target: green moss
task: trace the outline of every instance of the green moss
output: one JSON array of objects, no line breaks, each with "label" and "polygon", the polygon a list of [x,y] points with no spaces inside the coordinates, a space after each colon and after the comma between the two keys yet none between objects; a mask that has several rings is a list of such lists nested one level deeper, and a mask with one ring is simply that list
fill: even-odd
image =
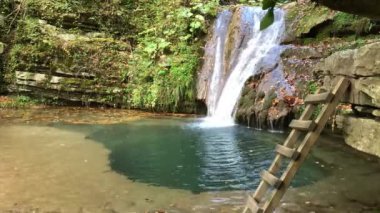
[{"label": "green moss", "polygon": [[249,87],[245,87],[242,93],[242,95],[240,99],[239,100],[239,109],[244,109],[248,108],[252,106],[256,97],[256,90]]},{"label": "green moss", "polygon": [[341,12],[338,12],[334,19],[333,26],[336,30],[336,31],[343,30],[346,28],[346,30],[350,30],[355,32],[355,33],[359,35],[361,34],[369,31],[371,26],[370,23],[371,23],[369,19],[350,14],[345,13]]},{"label": "green moss", "polygon": [[342,12],[337,12],[332,21],[330,24],[320,29],[316,37],[318,41],[319,40],[322,40],[329,37],[334,36],[349,36],[353,35],[357,36],[365,34],[369,32],[372,26],[371,22],[368,18],[360,17],[355,15],[349,14]]},{"label": "green moss", "polygon": [[190,108],[187,103],[192,103],[193,110],[195,107],[195,89],[194,85],[201,55],[201,48],[204,44],[199,38],[205,35],[209,22],[209,18],[215,16],[217,12],[218,1],[211,1],[205,2],[198,0],[194,0],[184,3],[178,0],[162,0],[160,1],[150,1],[140,5],[140,9],[133,12],[131,21],[139,33],[136,37],[137,43],[129,63],[129,67],[124,74],[124,78],[128,79],[130,88],[126,92],[129,99],[129,105],[135,108],[141,108],[158,110],[163,111],[183,111],[184,108]]},{"label": "green moss", "polygon": [[287,31],[296,37],[300,37],[301,35],[309,33],[311,29],[317,25],[322,23],[328,20],[333,18],[335,13],[331,10],[326,7],[321,6],[317,6],[316,4],[311,3],[309,4],[295,4],[289,9],[286,17],[286,21],[288,24]]},{"label": "green moss", "polygon": [[271,89],[266,95],[264,99],[263,106],[263,110],[267,110],[268,109],[272,106],[273,100],[275,100],[277,98],[277,94],[276,94],[274,89]]},{"label": "green moss", "polygon": [[43,19],[57,26],[61,26],[65,28],[80,28],[87,31],[97,30],[95,31],[104,31],[120,36],[130,31],[132,27],[129,23],[129,15],[132,7],[133,1],[127,0],[99,1],[101,0],[56,0],[52,1],[48,0],[27,0],[27,15]]}]

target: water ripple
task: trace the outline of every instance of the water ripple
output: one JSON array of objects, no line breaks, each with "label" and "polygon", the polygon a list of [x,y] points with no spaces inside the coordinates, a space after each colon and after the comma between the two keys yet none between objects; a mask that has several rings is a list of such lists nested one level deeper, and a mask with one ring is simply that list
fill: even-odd
[{"label": "water ripple", "polygon": [[260,171],[267,168],[270,164],[274,155],[273,151],[276,143],[282,142],[283,138],[281,134],[270,134],[263,131],[255,131],[237,125],[229,127],[217,128],[200,128],[196,125],[199,121],[188,123],[188,121],[153,119],[117,125],[108,125],[102,130],[97,129],[89,138],[103,143],[111,152],[109,157],[111,167],[118,172],[125,175],[132,180],[166,187],[186,189],[196,192],[206,191],[241,190],[253,189],[258,185]]}]

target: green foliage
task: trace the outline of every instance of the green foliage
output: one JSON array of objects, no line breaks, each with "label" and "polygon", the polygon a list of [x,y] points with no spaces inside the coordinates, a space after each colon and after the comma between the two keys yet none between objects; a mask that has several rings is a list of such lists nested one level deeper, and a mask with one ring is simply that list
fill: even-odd
[{"label": "green foliage", "polygon": [[310,82],[308,82],[307,87],[306,95],[307,94],[315,94],[316,92],[319,88],[319,86],[316,82],[312,81]]},{"label": "green foliage", "polygon": [[273,7],[269,9],[269,10],[261,21],[260,26],[260,30],[263,30],[269,27],[274,21],[274,11]]},{"label": "green foliage", "polygon": [[264,10],[268,10],[266,14],[261,21],[260,26],[260,30],[264,30],[274,23],[274,9],[277,3],[284,3],[289,1],[287,0],[262,0],[262,9]]},{"label": "green foliage", "polygon": [[16,71],[32,71],[42,69],[48,69],[48,73],[57,71],[61,71],[69,73],[80,73],[84,72],[89,73],[95,76],[95,80],[90,82],[84,79],[74,82],[67,81],[61,82],[67,86],[86,89],[101,89],[109,83],[108,77],[119,77],[127,68],[129,44],[112,38],[105,37],[101,38],[84,36],[85,35],[68,34],[66,30],[61,29],[45,23],[36,19],[28,17],[20,21],[13,40],[17,43],[11,49],[8,57],[7,70],[5,77],[6,81],[10,83],[14,82],[14,75]]},{"label": "green foliage", "polygon": [[[302,93],[304,97],[303,98],[310,94],[314,94],[320,89],[320,85],[315,81],[310,81],[303,85],[297,85],[298,88],[304,88]],[[301,116],[305,109],[305,105],[304,104],[302,105],[296,106],[296,116],[297,118]],[[322,109],[322,105],[317,105],[313,113],[313,118],[316,118],[320,113]]]},{"label": "green foliage", "polygon": [[139,8],[132,12],[132,18],[131,22],[139,33],[134,39],[137,41],[129,63],[129,67],[124,74],[124,78],[129,78],[129,88],[124,91],[128,97],[129,103],[127,104],[135,108],[140,108],[164,111],[183,111],[184,103],[194,103],[194,81],[200,58],[202,42],[198,38],[206,34],[210,18],[216,16],[219,1],[213,0],[205,2],[198,0],[194,0],[188,1],[185,5],[182,1],[176,0],[163,0],[159,1],[152,1],[141,3],[138,1]]},{"label": "green foliage", "polygon": [[329,29],[332,34],[340,33],[338,32],[341,31],[353,31],[355,34],[360,35],[364,33],[368,33],[371,29],[372,25],[371,21],[367,18],[365,18],[350,14],[342,12],[338,12],[334,18],[333,23]]},{"label": "green foliage", "polygon": [[217,13],[219,1],[215,0],[206,1],[198,0],[183,1],[179,0],[114,0],[110,1],[92,0],[25,0],[26,6],[21,8],[22,16],[15,31],[14,44],[10,51],[7,61],[7,69],[6,78],[8,83],[15,82],[15,71],[39,71],[42,67],[49,76],[58,70],[68,73],[90,73],[95,79],[90,81],[86,79],[64,80],[62,91],[73,88],[98,92],[104,95],[100,98],[106,102],[111,102],[118,98],[112,91],[121,89],[125,107],[165,111],[182,111],[194,102],[194,83],[202,51],[203,42],[201,38],[205,36],[208,28]]},{"label": "green foliage", "polygon": [[264,10],[269,9],[273,9],[276,4],[276,0],[263,0],[262,5],[262,9]]},{"label": "green foliage", "polygon": [[25,0],[27,4],[25,11],[27,15],[37,17],[55,25],[67,28],[74,28],[78,27],[88,31],[95,30],[99,30],[108,32],[118,36],[128,32],[131,28],[129,21],[130,10],[133,6],[130,0],[95,1],[91,0],[53,0],[55,1],[47,0]]},{"label": "green foliage", "polygon": [[18,96],[13,97],[8,101],[4,102],[0,102],[0,109],[3,108],[13,108],[11,109],[20,108],[26,108],[36,104],[36,101],[27,96],[22,95],[18,95]]}]

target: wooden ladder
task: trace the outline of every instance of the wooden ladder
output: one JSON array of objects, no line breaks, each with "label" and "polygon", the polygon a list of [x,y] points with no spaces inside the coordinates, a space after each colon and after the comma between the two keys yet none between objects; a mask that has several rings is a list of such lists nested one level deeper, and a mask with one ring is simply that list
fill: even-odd
[{"label": "wooden ladder", "polygon": [[[275,150],[277,153],[268,171],[264,171],[260,174],[262,179],[258,187],[253,195],[248,195],[247,203],[243,213],[245,213],[249,210],[253,213],[272,213],[280,203],[280,201],[288,188],[293,178],[318,138],[329,118],[334,112],[341,98],[345,93],[350,83],[348,79],[340,77],[334,89],[330,91],[312,95],[308,95],[305,100],[306,107],[299,120],[293,120],[289,125],[292,129],[289,135],[283,145],[277,145]],[[290,162],[280,178],[276,177],[281,168],[281,162],[283,157],[289,158]],[[324,104],[323,108],[315,120],[311,120],[312,115],[318,104]],[[302,132],[307,132],[301,143],[296,148],[296,143]],[[272,192],[269,196],[266,196],[270,188]]]}]

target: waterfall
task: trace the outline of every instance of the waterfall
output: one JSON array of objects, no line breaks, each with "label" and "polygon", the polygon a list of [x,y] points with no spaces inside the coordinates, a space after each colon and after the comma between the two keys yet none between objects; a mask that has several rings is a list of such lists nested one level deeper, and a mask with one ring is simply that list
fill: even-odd
[{"label": "waterfall", "polygon": [[243,87],[246,81],[252,76],[266,70],[273,69],[279,62],[281,51],[280,43],[285,30],[284,13],[281,9],[275,9],[275,21],[270,27],[260,32],[260,21],[267,12],[257,7],[242,7],[237,9],[231,17],[231,13],[227,10],[220,13],[217,18],[214,28],[214,33],[213,37],[206,46],[206,48],[213,48],[214,54],[206,54],[205,58],[212,56],[212,72],[208,88],[206,101],[208,109],[208,116],[202,126],[215,127],[234,125],[234,119],[235,109]]}]

